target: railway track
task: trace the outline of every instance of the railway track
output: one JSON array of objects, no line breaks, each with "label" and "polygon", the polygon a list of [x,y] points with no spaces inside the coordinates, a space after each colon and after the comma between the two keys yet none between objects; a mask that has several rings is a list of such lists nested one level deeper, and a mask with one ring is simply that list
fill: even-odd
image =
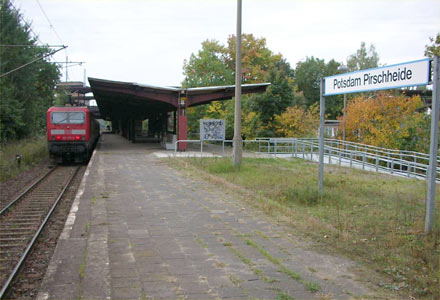
[{"label": "railway track", "polygon": [[59,166],[52,169],[29,187],[20,195],[0,211],[0,282],[1,286],[0,295],[0,300],[4,297],[10,285],[17,274],[38,237],[67,188],[77,173],[80,168],[79,166]]}]

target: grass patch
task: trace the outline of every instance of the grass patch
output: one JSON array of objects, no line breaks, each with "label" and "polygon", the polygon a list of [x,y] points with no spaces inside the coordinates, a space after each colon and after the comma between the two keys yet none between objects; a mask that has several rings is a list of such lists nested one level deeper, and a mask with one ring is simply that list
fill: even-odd
[{"label": "grass patch", "polygon": [[276,300],[294,300],[294,298],[287,294],[283,292],[281,292],[277,295]]},{"label": "grass patch", "polygon": [[284,266],[278,258],[274,257],[269,253],[258,245],[258,244],[253,241],[249,239],[245,239],[246,244],[251,246],[260,252],[266,259],[279,267],[281,272],[289,276],[290,278],[295,280],[299,282],[305,286],[307,290],[311,291],[312,292],[316,292],[320,290],[320,288],[318,284],[311,282],[306,281],[297,273]]},{"label": "grass patch", "polygon": [[[38,164],[43,159],[48,157],[47,142],[44,136],[39,138],[27,139],[11,142],[6,145],[2,145],[0,151],[0,181],[4,181],[13,178],[18,174]],[[21,159],[20,168],[16,159],[16,155],[20,155]]]},{"label": "grass patch", "polygon": [[227,183],[244,189],[249,200],[267,213],[290,223],[298,234],[311,238],[332,249],[349,256],[388,276],[389,282],[383,285],[386,289],[394,290],[420,298],[440,298],[439,266],[440,262],[440,209],[440,188],[437,187],[434,231],[428,236],[424,234],[426,187],[425,181],[396,177],[335,166],[325,166],[324,193],[322,199],[318,197],[317,185],[318,169],[317,164],[297,159],[296,160],[244,158],[240,168],[235,168],[229,158],[206,158],[202,160],[194,159],[176,160],[176,164],[189,166],[202,170],[221,178]]},{"label": "grass patch", "polygon": [[240,287],[242,282],[244,281],[231,274],[229,274],[228,277],[232,284],[233,283],[236,287]]},{"label": "grass patch", "polygon": [[318,292],[320,289],[319,285],[315,283],[311,282],[306,282],[305,285],[306,289],[312,292],[313,293]]},{"label": "grass patch", "polygon": [[242,253],[236,249],[235,249],[229,242],[227,246],[226,243],[224,245],[228,247],[232,253],[236,256],[245,264],[249,267],[249,269],[253,271],[253,273],[263,279],[264,282],[269,283],[273,283],[277,281],[277,280],[264,275],[264,274],[263,270],[255,268],[255,264],[248,258]]},{"label": "grass patch", "polygon": [[252,268],[253,268],[254,265],[250,259],[248,258],[243,254],[236,249],[231,246],[229,246],[229,248],[233,254],[237,256],[242,262]]},{"label": "grass patch", "polygon": [[79,268],[79,275],[80,283],[78,287],[79,291],[78,289],[79,299],[83,298],[82,297],[82,285],[84,278],[85,274],[85,270],[87,258],[87,255],[88,251],[87,246],[86,246],[83,251],[82,256],[82,260],[81,264]]},{"label": "grass patch", "polygon": [[206,249],[207,247],[207,246],[198,236],[194,236],[195,241],[203,248]]}]

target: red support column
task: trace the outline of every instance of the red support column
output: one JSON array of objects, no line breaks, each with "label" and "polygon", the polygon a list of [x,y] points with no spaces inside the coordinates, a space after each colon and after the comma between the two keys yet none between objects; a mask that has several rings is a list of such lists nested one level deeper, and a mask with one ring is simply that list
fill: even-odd
[{"label": "red support column", "polygon": [[[187,140],[187,116],[185,115],[180,115],[179,113],[178,120],[178,140]],[[180,142],[182,143],[178,143],[178,150],[181,151],[185,151],[187,148],[187,143],[185,142]]]},{"label": "red support column", "polygon": [[[178,120],[177,121],[178,125],[177,140],[187,140],[187,117],[185,114],[186,102],[187,98],[179,94],[178,103],[177,116]],[[180,142],[182,143],[178,143],[178,150],[181,151],[185,151],[187,148],[187,143],[185,142]]]}]

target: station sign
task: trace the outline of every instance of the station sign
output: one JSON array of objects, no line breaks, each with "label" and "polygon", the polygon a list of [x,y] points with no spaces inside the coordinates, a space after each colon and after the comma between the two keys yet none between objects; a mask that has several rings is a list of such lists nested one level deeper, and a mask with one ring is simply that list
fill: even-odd
[{"label": "station sign", "polygon": [[337,75],[326,77],[324,79],[324,96],[377,90],[398,88],[411,86],[428,85],[430,80],[430,58],[425,59],[376,68],[369,69]]},{"label": "station sign", "polygon": [[225,120],[221,119],[200,119],[200,139],[202,140],[215,141],[220,141],[225,140]]}]

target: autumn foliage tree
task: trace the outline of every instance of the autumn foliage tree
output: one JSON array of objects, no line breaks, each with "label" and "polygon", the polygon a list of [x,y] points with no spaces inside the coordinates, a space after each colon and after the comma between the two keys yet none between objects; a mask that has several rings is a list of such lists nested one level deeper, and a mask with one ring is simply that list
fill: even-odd
[{"label": "autumn foliage tree", "polygon": [[[367,98],[364,96],[359,96],[353,99],[347,104],[346,122],[346,140],[386,148],[411,150],[420,151],[426,151],[426,145],[429,145],[429,117],[424,112],[417,110],[424,106],[419,96],[407,97],[404,95],[395,95],[390,92],[379,92],[373,97]],[[343,125],[342,118],[338,118],[341,120],[339,132],[343,131]]]},{"label": "autumn foliage tree", "polygon": [[315,104],[306,109],[301,106],[296,106],[288,107],[282,114],[275,116],[275,124],[276,130],[278,135],[286,137],[316,137],[319,125],[319,106]]}]

